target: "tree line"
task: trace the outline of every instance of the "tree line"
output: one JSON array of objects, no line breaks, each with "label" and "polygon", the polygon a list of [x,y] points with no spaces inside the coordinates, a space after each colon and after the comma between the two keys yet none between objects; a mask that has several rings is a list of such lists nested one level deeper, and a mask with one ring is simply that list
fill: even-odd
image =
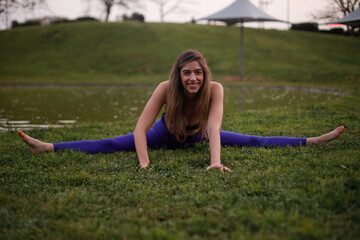
[{"label": "tree line", "polygon": [[[9,17],[17,11],[19,10],[32,11],[39,8],[46,7],[46,5],[49,0],[0,0],[0,17],[5,18],[5,21],[8,22]],[[109,21],[109,17],[114,7],[120,7],[126,9],[137,8],[141,8],[145,0],[76,0],[81,1],[90,6],[93,1],[94,1],[102,5],[102,10],[105,16],[104,21],[107,22]],[[186,4],[193,3],[189,0],[147,0],[152,2],[157,5],[159,9],[159,13],[161,22],[164,22],[164,18],[171,13],[176,12],[184,11],[186,10],[182,7]],[[124,20],[134,19],[137,20],[144,21],[144,16],[139,13],[135,12],[131,16],[123,15]]]},{"label": "tree line", "polygon": [[[331,21],[343,17],[356,10],[360,7],[360,0],[328,0],[328,6],[323,10],[312,14],[314,19],[319,20]],[[31,11],[43,6],[49,1],[47,0],[0,0],[0,17],[7,19],[13,13],[20,9]],[[127,9],[140,7],[145,0],[74,0],[77,1],[82,1],[89,4],[93,1],[100,3],[103,8],[103,12],[105,16],[104,21],[108,23],[110,14],[115,6],[121,7]],[[161,23],[164,22],[164,18],[171,13],[176,12],[182,12],[186,11],[183,5],[194,3],[192,0],[147,0],[152,2],[158,6]],[[353,27],[348,26],[349,32],[354,31]],[[124,16],[128,19],[130,17]]]}]

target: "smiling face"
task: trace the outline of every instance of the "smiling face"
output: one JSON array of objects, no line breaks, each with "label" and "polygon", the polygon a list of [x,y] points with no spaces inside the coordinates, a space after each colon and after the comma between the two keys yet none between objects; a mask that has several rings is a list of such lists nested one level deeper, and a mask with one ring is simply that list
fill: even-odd
[{"label": "smiling face", "polygon": [[198,91],[199,91],[203,84],[204,78],[204,73],[198,61],[193,61],[186,64],[181,68],[180,72],[180,76],[183,88],[185,95],[190,97],[195,96]]}]

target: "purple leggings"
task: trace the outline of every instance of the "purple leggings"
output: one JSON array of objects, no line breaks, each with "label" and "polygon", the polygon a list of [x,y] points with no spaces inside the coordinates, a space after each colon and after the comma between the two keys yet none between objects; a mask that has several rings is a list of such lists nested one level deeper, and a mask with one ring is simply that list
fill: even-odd
[{"label": "purple leggings", "polygon": [[[107,153],[119,151],[135,151],[135,146],[133,133],[131,133],[118,137],[100,140],[88,140],[60,143],[54,143],[54,150],[57,151],[63,149],[69,149],[89,153]],[[306,138],[273,137],[264,137],[245,135],[224,131],[220,131],[221,145],[224,146],[238,146],[261,147],[293,146],[306,145]],[[160,120],[156,121],[153,126],[146,135],[148,147],[151,149],[165,148],[172,149],[187,147],[192,146],[196,143],[204,142],[199,132],[193,135],[187,137],[185,142],[183,143],[178,142],[174,136],[168,131],[166,127],[164,115],[163,115]]]}]

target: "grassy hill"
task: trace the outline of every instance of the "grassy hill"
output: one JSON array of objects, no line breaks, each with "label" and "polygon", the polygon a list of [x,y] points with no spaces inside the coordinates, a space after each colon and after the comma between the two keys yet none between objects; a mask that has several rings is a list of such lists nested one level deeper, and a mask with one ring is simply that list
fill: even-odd
[{"label": "grassy hill", "polygon": [[[207,58],[214,75],[220,80],[228,76],[239,76],[239,47],[240,35],[238,27],[227,27],[203,25],[178,24],[136,23],[73,23],[41,27],[28,27],[0,32],[0,82],[146,82],[156,82],[166,79],[172,64],[177,55],[185,49],[192,48],[201,51]],[[341,36],[302,32],[289,32],[273,30],[245,29],[245,66],[246,76],[251,79],[259,79],[269,81],[301,82],[305,84],[328,84],[348,82],[359,82],[360,76],[360,39]]]}]

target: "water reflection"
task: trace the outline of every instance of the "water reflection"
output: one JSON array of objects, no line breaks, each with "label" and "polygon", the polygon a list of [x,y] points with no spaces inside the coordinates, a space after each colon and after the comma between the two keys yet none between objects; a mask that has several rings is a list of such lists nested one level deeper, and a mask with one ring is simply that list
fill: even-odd
[{"label": "water reflection", "polygon": [[[150,86],[84,87],[13,87],[0,88],[0,131],[5,131],[18,128],[25,129],[31,129],[35,127],[47,128],[52,127],[62,127],[79,122],[94,121],[107,122],[132,119],[136,121],[147,101],[150,97],[156,86]],[[264,87],[246,87],[232,86],[230,87],[225,87],[224,113],[231,113],[235,111],[241,112],[256,109],[267,109],[273,107],[285,107],[292,104],[307,103],[321,104],[336,100],[341,97],[341,92],[329,92],[329,90],[290,88]]]}]

